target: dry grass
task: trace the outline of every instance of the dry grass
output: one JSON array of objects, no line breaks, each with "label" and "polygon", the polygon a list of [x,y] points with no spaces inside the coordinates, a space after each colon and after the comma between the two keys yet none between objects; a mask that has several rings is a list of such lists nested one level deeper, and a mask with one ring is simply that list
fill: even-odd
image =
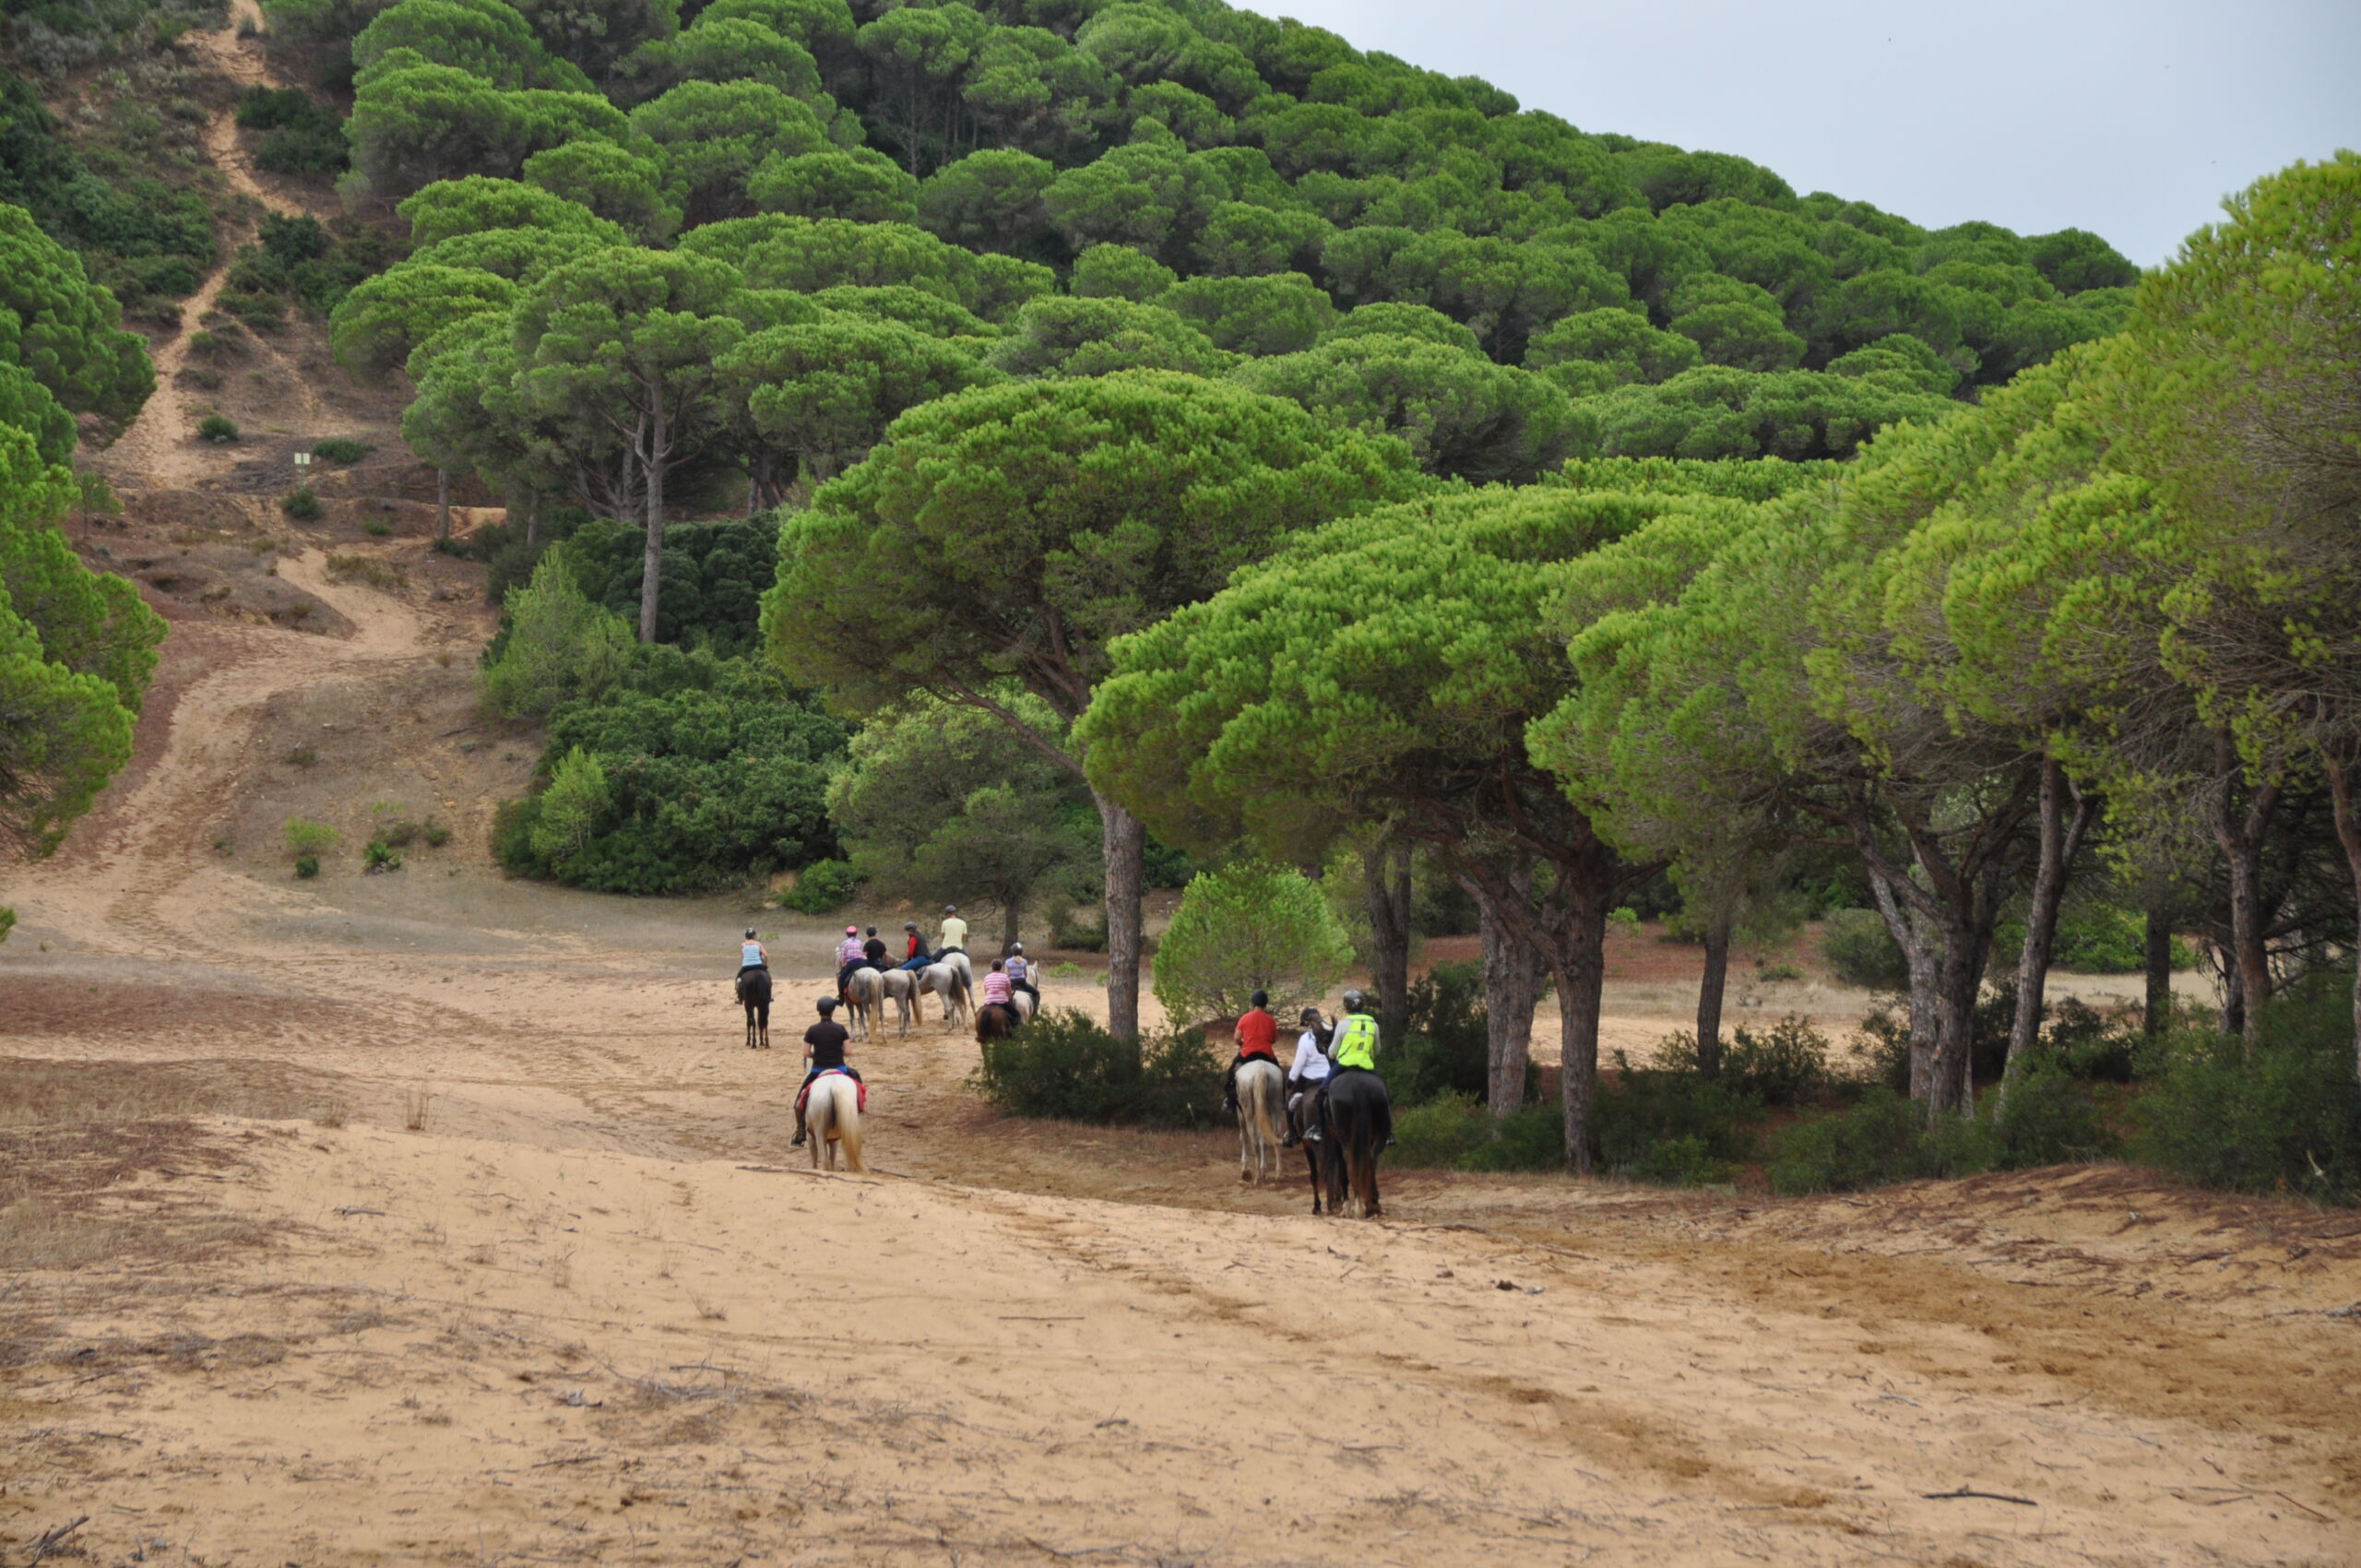
[{"label": "dry grass", "polygon": [[331,580],[342,582],[357,579],[383,591],[393,592],[402,586],[404,576],[399,568],[374,556],[353,552],[330,552],[326,559],[326,571]]},{"label": "dry grass", "polygon": [[415,1087],[405,1090],[403,1103],[403,1127],[411,1132],[424,1132],[428,1127],[435,1096],[430,1087]]},{"label": "dry grass", "polygon": [[223,1115],[266,1120],[292,1119],[341,1111],[341,1104],[325,1094],[316,1078],[255,1063],[195,1062],[135,1063],[0,1059],[0,1129],[55,1125],[102,1124],[204,1115]]}]

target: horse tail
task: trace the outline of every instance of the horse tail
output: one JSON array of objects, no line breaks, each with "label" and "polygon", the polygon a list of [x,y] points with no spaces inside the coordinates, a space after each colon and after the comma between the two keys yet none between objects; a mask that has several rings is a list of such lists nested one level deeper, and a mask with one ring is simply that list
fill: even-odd
[{"label": "horse tail", "polygon": [[1261,1139],[1275,1148],[1280,1145],[1283,1134],[1275,1113],[1284,1098],[1284,1083],[1274,1086],[1275,1073],[1262,1072],[1256,1074],[1251,1099]]},{"label": "horse tail", "polygon": [[835,1108],[841,1113],[836,1123],[839,1145],[847,1168],[853,1173],[866,1173],[862,1155],[861,1120],[859,1109],[859,1087],[848,1080],[839,1080]]}]

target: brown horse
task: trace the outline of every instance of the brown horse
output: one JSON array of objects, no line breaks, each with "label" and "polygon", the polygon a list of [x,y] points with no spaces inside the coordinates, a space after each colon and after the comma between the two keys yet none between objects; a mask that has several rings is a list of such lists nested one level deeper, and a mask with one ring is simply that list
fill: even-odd
[{"label": "brown horse", "polygon": [[737,998],[744,1008],[746,1026],[746,1042],[749,1049],[769,1049],[768,1030],[769,1014],[772,998],[772,979],[767,968],[756,968],[740,972],[736,983]]}]

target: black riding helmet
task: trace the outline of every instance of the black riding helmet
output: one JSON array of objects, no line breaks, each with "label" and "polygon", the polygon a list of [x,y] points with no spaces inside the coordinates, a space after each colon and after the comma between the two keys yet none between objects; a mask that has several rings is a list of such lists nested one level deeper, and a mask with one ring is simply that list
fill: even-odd
[{"label": "black riding helmet", "polygon": [[825,997],[818,1000],[816,1005],[820,1016],[825,1020],[831,1015],[837,1005],[837,999],[831,997]]}]

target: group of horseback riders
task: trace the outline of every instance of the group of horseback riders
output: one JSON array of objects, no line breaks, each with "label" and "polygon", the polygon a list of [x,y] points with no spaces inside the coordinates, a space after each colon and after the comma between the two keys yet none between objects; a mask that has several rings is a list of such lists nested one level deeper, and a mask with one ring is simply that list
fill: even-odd
[{"label": "group of horseback riders", "polygon": [[[1330,1088],[1347,1073],[1374,1074],[1380,1026],[1365,1009],[1365,993],[1352,988],[1343,992],[1344,1016],[1331,1022],[1317,1007],[1306,1006],[1299,1015],[1299,1031],[1292,1062],[1286,1065],[1287,1129],[1281,1144],[1287,1148],[1322,1141],[1329,1135],[1326,1111]],[[1232,1032],[1238,1051],[1224,1078],[1224,1107],[1234,1116],[1240,1109],[1236,1089],[1237,1074],[1251,1061],[1261,1059],[1279,1066],[1275,1050],[1279,1023],[1270,1011],[1268,992],[1259,990],[1252,993],[1249,1010],[1240,1017]]]}]

